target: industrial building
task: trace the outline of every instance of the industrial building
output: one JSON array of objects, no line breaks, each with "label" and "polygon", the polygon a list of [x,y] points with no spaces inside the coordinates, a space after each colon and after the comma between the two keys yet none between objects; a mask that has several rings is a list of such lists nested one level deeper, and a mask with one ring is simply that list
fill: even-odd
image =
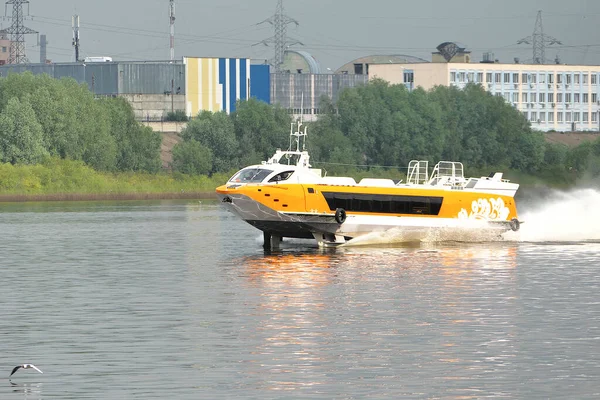
[{"label": "industrial building", "polygon": [[[600,131],[600,66],[549,64],[502,64],[488,55],[482,62],[471,62],[470,53],[463,46],[456,46],[452,58],[446,59],[439,53],[432,53],[432,62],[405,55],[380,55],[364,57],[352,61],[339,68],[335,73],[317,73],[322,70],[317,61],[306,52],[288,51],[285,65],[291,69],[272,73],[270,65],[263,61],[255,62],[246,58],[208,58],[188,57],[175,61],[94,62],[0,65],[0,76],[27,71],[37,74],[45,73],[55,78],[69,77],[86,84],[97,96],[120,96],[130,101],[138,120],[153,121],[163,120],[169,112],[180,110],[193,117],[203,110],[233,112],[237,101],[253,98],[283,107],[296,117],[303,115],[306,120],[313,120],[321,111],[321,99],[325,96],[335,103],[344,89],[366,84],[370,79],[379,78],[394,84],[403,84],[410,90],[420,87],[427,90],[437,85],[453,86],[463,88],[469,83],[480,84],[491,93],[502,97],[525,115],[535,129],[542,131]],[[445,48],[454,44],[444,42]]]},{"label": "industrial building", "polygon": [[99,96],[121,96],[131,103],[138,120],[162,120],[168,112],[183,110],[190,116],[196,115],[200,110],[223,111],[229,112],[234,111],[236,101],[254,97],[266,102],[270,102],[269,77],[269,65],[252,65],[249,59],[237,58],[205,58],[185,57],[182,61],[114,62],[92,62],[37,64],[13,64],[0,66],[0,76],[28,71],[34,74],[46,74],[55,78],[72,78],[81,83],[86,83],[92,92]]}]

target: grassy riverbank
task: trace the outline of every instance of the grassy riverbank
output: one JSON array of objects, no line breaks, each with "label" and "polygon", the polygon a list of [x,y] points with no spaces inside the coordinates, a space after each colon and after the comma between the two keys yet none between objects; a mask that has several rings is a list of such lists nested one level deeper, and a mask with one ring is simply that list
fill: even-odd
[{"label": "grassy riverbank", "polygon": [[[129,200],[172,199],[215,199],[215,187],[225,183],[231,174],[216,174],[211,177],[203,176],[191,176],[178,173],[161,173],[157,174],[137,173],[113,173],[99,172],[87,166],[82,162],[52,158],[39,165],[22,165],[0,164],[0,202],[49,201]],[[520,192],[541,187],[551,187],[565,189],[567,185],[558,183],[550,184],[544,179],[508,170],[504,177],[521,184]],[[381,177],[397,179],[405,179],[405,175],[396,170],[373,169],[369,172],[361,171],[345,171],[344,175],[353,177],[358,181],[364,177]],[[467,176],[487,176],[490,171],[497,171],[493,168],[480,171],[466,171]]]},{"label": "grassy riverbank", "polygon": [[149,174],[141,173],[106,173],[98,172],[78,161],[50,159],[43,163],[36,165],[22,165],[0,164],[0,201],[30,201],[89,200],[127,200],[205,198],[214,198],[214,189],[228,179],[227,174],[217,174],[211,177],[201,176],[190,176],[174,173]]}]

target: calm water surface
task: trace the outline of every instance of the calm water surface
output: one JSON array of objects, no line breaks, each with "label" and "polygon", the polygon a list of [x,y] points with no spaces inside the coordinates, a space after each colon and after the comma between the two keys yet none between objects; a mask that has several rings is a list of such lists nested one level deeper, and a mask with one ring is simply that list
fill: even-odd
[{"label": "calm water surface", "polygon": [[[600,399],[600,242],[420,243],[318,250],[312,241],[285,241],[282,250],[268,255],[262,251],[260,233],[210,202],[135,202],[127,203],[65,203],[0,205],[0,399],[151,399],[280,398],[535,399],[551,398]],[[10,369],[20,363],[35,363],[44,373],[20,369],[9,382]]]}]

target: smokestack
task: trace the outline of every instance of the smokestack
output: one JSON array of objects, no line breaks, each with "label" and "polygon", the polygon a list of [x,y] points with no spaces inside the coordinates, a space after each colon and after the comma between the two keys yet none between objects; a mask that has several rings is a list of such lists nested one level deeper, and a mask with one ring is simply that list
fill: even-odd
[{"label": "smokestack", "polygon": [[47,38],[46,34],[41,34],[40,37],[40,63],[45,64],[47,61]]},{"label": "smokestack", "polygon": [[175,43],[174,45],[175,39],[175,11],[174,0],[170,0],[170,19],[169,17],[170,23],[170,60],[173,61],[175,57],[175,47],[174,49]]}]

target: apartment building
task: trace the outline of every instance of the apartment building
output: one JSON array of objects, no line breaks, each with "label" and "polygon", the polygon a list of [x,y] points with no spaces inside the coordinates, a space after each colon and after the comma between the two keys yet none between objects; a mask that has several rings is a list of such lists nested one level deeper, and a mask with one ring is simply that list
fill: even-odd
[{"label": "apartment building", "polygon": [[481,84],[487,91],[502,98],[524,114],[534,129],[542,131],[600,131],[600,66],[576,65],[505,64],[494,62],[472,63],[452,63],[432,62],[434,63],[388,64],[370,64],[370,79],[380,78],[395,84],[404,84],[410,89],[421,87],[427,90],[439,85],[452,86],[463,88],[469,83]]}]

